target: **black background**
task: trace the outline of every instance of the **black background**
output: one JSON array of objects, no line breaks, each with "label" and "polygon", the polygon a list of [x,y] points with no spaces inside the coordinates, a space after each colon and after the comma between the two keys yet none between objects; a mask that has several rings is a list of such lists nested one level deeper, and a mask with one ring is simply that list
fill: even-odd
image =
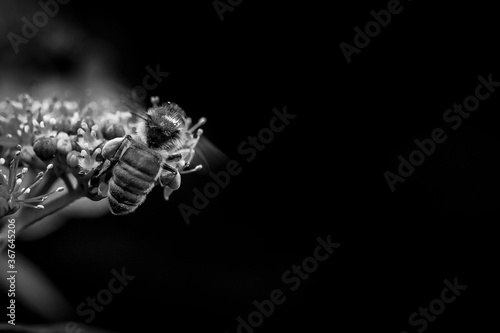
[{"label": "black background", "polygon": [[[244,1],[220,21],[211,1],[157,3],[149,0],[131,4],[74,0],[60,9],[63,17],[81,27],[87,38],[59,55],[28,63],[63,77],[74,75],[82,60],[97,54],[107,59],[105,70],[129,88],[141,83],[147,66],[159,65],[171,75],[152,93],[181,105],[192,117],[207,116],[205,135],[231,158],[239,161],[244,171],[186,226],[176,205],[192,201],[192,188],[210,180],[204,175],[191,175],[166,204],[157,188],[135,214],[125,217],[107,216],[94,220],[74,219],[48,237],[32,242],[19,242],[24,254],[40,266],[75,306],[107,285],[113,269],[124,268],[136,278],[91,324],[120,332],[145,331],[208,332],[236,332],[236,318],[255,310],[251,301],[267,299],[272,289],[288,290],[280,275],[312,254],[318,237],[330,236],[342,246],[295,292],[287,292],[287,301],[254,332],[357,332],[378,330],[388,332],[417,331],[408,324],[408,316],[440,295],[445,279],[469,286],[425,331],[429,332],[482,331],[494,323],[497,311],[489,302],[497,303],[495,261],[498,250],[495,229],[498,218],[498,96],[494,93],[457,131],[447,130],[449,138],[392,194],[382,174],[387,170],[396,172],[399,153],[406,157],[415,147],[412,140],[427,138],[434,128],[444,127],[443,112],[474,92],[479,74],[500,81],[498,42],[498,19],[492,3],[472,1],[437,5],[430,1],[402,2],[404,8],[348,65],[338,45],[343,41],[353,45],[354,26],[362,27],[372,19],[369,11],[387,8],[387,1],[318,3],[279,1]],[[236,150],[239,144],[269,124],[273,108],[284,108],[298,116],[249,164]],[[36,324],[44,320],[21,306],[17,321]],[[34,56],[37,43],[29,43],[21,52]],[[82,320],[72,312],[65,320]]]}]

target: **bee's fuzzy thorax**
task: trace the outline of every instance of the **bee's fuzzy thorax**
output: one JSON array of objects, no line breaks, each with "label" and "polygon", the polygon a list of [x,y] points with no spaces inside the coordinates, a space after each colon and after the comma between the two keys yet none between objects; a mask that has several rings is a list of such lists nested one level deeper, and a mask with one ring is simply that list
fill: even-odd
[{"label": "bee's fuzzy thorax", "polygon": [[176,104],[172,103],[168,103],[161,106],[157,106],[149,109],[147,113],[149,118],[144,123],[140,123],[137,129],[137,133],[140,138],[149,148],[156,149],[162,149],[171,152],[181,147],[184,140],[186,123],[185,112]]},{"label": "bee's fuzzy thorax", "polygon": [[168,103],[160,106],[151,108],[148,110],[148,114],[150,117],[152,123],[156,124],[160,127],[167,131],[172,132],[176,131],[185,126],[185,121],[186,115],[182,108],[180,108],[177,104],[173,103]]}]

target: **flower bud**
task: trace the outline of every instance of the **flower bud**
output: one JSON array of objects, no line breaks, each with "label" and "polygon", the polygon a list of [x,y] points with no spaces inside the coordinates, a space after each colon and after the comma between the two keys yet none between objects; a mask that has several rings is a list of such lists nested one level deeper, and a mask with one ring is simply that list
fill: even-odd
[{"label": "flower bud", "polygon": [[45,168],[45,164],[36,154],[32,145],[26,145],[28,146],[23,146],[21,152],[20,157],[20,161],[36,169],[41,169]]},{"label": "flower bud", "polygon": [[125,131],[123,127],[120,125],[114,124],[110,124],[106,126],[105,126],[102,131],[103,137],[107,140],[109,140],[113,139],[117,137],[121,137],[125,135]]},{"label": "flower bud", "polygon": [[68,153],[66,157],[66,161],[69,167],[73,168],[77,166],[78,166],[79,161],[79,157],[80,153],[77,151],[73,150]]},{"label": "flower bud", "polygon": [[[73,124],[72,125],[70,131],[68,131],[68,134],[70,134],[74,135],[78,133],[78,129],[81,128],[86,127],[90,128],[95,125],[95,124],[94,120],[88,117],[86,117],[86,118]],[[84,122],[87,125],[83,125]]]},{"label": "flower bud", "polygon": [[176,173],[175,177],[167,186],[173,190],[177,190],[180,187],[181,183],[181,176],[179,172]]},{"label": "flower bud", "polygon": [[60,154],[64,155],[68,154],[72,149],[73,151],[72,143],[68,134],[64,132],[59,132],[56,138],[57,142],[56,147],[57,145],[57,150]]},{"label": "flower bud", "polygon": [[51,139],[46,137],[43,137],[36,140],[33,146],[33,150],[39,159],[45,162],[51,160],[55,155],[56,151],[56,147]]},{"label": "flower bud", "polygon": [[67,133],[63,132],[59,132],[56,137],[58,139],[64,139],[69,138],[69,135]]}]

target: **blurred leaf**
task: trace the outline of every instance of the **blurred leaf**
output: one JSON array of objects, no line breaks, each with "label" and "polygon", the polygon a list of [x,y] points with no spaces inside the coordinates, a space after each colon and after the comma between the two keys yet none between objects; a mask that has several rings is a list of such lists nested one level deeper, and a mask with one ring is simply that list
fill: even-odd
[{"label": "blurred leaf", "polygon": [[9,333],[9,332],[16,333],[67,333],[71,332],[88,333],[115,333],[112,331],[104,330],[80,323],[68,322],[61,323],[45,325],[28,325],[16,324],[16,327],[9,324],[0,324],[0,332]]},{"label": "blurred leaf", "polygon": [[[81,198],[57,212],[48,216],[23,230],[19,238],[25,241],[38,239],[46,236],[57,230],[61,227],[68,221],[75,218],[88,219],[101,217],[109,213],[108,202],[106,198],[100,201],[95,201],[85,198]],[[19,220],[20,224],[30,219],[29,214],[35,212],[32,208],[24,207],[13,217]],[[66,187],[64,183],[60,178],[51,186],[50,190],[54,190],[58,187]],[[67,191],[56,193],[52,196],[51,201],[62,196],[67,195]]]},{"label": "blurred leaf", "polygon": [[61,227],[65,225],[65,223],[75,218],[84,219],[92,219],[101,217],[109,213],[108,200],[104,199],[100,201],[92,201],[87,198],[81,198],[70,205],[54,214],[50,215],[22,231],[22,241],[28,241],[38,239],[46,236],[57,230]]},{"label": "blurred leaf", "polygon": [[4,136],[0,137],[0,146],[4,148],[12,148],[16,147],[19,143],[19,140],[15,138],[11,137]]},{"label": "blurred leaf", "polygon": [[210,171],[216,171],[220,170],[225,169],[228,161],[230,160],[228,156],[223,152],[205,136],[203,135],[200,139],[195,149],[195,154],[193,159],[191,163],[191,167],[194,167],[199,164],[203,165],[202,173],[207,173]]},{"label": "blurred leaf", "polygon": [[[46,319],[53,321],[62,320],[69,317],[73,311],[70,304],[66,299],[45,275],[42,271],[27,258],[15,251],[16,268],[17,272],[16,277],[16,305],[19,302],[37,314]],[[5,272],[10,270],[7,265],[7,254],[4,252],[0,261],[0,270]],[[0,279],[3,290],[8,290],[9,281],[5,279]]]}]

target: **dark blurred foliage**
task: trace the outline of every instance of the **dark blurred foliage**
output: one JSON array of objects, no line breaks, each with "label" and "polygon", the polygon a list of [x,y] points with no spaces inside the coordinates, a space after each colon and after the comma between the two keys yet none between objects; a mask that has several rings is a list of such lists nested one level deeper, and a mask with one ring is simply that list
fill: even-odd
[{"label": "dark blurred foliage", "polygon": [[[283,272],[313,253],[316,237],[329,235],[343,246],[294,293],[287,293],[288,299],[256,332],[283,332],[288,330],[354,332],[377,328],[399,332],[409,328],[408,316],[440,295],[443,280],[456,277],[471,287],[428,328],[428,332],[448,332],[462,326],[485,327],[494,308],[475,308],[492,289],[492,253],[498,250],[490,221],[498,220],[498,165],[492,157],[498,153],[497,123],[493,119],[499,107],[496,94],[442,147],[393,194],[383,179],[384,170],[397,168],[397,156],[414,150],[413,140],[427,135],[428,130],[442,125],[442,112],[475,91],[476,76],[498,73],[497,22],[490,7],[451,4],[440,7],[429,1],[415,1],[347,65],[337,45],[342,41],[352,43],[353,27],[370,21],[369,10],[383,8],[388,2],[338,2],[332,10],[326,4],[277,1],[244,1],[221,23],[210,1],[196,2],[179,1],[134,3],[73,0],[15,56],[5,38],[1,38],[1,96],[29,88],[33,81],[81,91],[97,82],[110,80],[130,88],[142,84],[146,66],[159,66],[170,75],[151,94],[178,103],[193,117],[207,116],[205,135],[227,155],[240,162],[244,171],[186,226],[176,206],[181,203],[191,204],[194,186],[200,188],[210,179],[205,175],[186,175],[180,188],[166,204],[157,188],[134,215],[87,220],[76,218],[47,237],[30,242],[18,240],[19,250],[42,268],[67,297],[73,308],[108,285],[112,269],[125,269],[137,278],[98,315],[92,325],[122,331],[153,331],[153,327],[184,332],[236,332],[236,317],[254,311],[252,301],[266,299],[274,288],[287,289],[281,280]],[[237,151],[238,144],[269,124],[273,108],[285,106],[298,117],[249,164]],[[38,9],[33,1],[1,1],[2,32],[21,29],[19,18]],[[29,322],[44,321],[36,314],[21,306],[17,319]],[[74,313],[62,319],[83,320]]]}]

